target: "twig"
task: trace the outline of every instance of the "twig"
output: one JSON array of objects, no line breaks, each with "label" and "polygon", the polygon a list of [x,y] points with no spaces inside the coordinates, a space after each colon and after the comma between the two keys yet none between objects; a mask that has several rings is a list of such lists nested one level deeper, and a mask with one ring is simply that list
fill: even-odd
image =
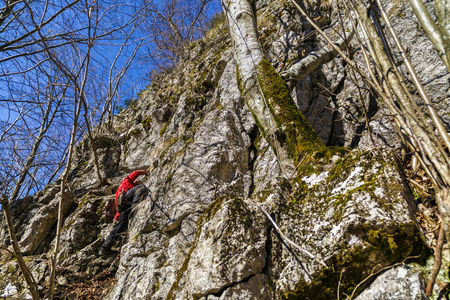
[{"label": "twig", "polygon": [[266,216],[272,224],[280,236],[289,244],[294,247],[298,250],[325,267],[327,267],[327,266],[323,260],[317,258],[312,254],[308,251],[297,245],[293,242],[285,235],[283,233],[275,222],[271,217],[266,210],[263,209],[260,205],[255,202],[256,204],[259,208]]},{"label": "twig", "polygon": [[214,189],[214,200],[218,199],[217,198],[217,189],[219,182],[216,182]]},{"label": "twig", "polygon": [[445,235],[443,223],[441,223],[439,233],[438,239],[435,251],[435,255],[434,265],[428,282],[426,292],[426,296],[431,296],[433,291],[433,287],[435,283],[436,278],[439,272],[441,267],[442,251],[444,240]]},{"label": "twig", "polygon": [[0,248],[1,249],[7,252],[11,255],[15,257],[16,258],[17,258],[16,254],[5,246],[3,245],[1,245]]},{"label": "twig", "polygon": [[345,272],[345,267],[341,270],[340,275],[340,277],[338,285],[337,294],[337,300],[340,300],[340,290],[343,273]]},{"label": "twig", "polygon": [[426,196],[431,197],[431,195],[427,193],[422,185],[421,185],[416,181],[414,179],[408,178],[408,181],[413,184],[421,190],[421,194],[422,193]]}]

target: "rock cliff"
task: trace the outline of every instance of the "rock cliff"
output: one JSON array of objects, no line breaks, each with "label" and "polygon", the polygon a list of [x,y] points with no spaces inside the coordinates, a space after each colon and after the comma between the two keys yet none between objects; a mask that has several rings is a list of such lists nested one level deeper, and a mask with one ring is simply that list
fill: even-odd
[{"label": "rock cliff", "polygon": [[[419,201],[406,182],[403,166],[396,155],[399,143],[388,115],[381,104],[369,95],[362,102],[356,95],[358,80],[350,74],[344,61],[338,57],[291,86],[293,99],[327,148],[303,155],[291,176],[281,176],[277,157],[260,132],[241,94],[227,26],[223,19],[218,18],[218,22],[205,38],[190,45],[177,68],[160,74],[145,91],[140,93],[138,103],[116,115],[113,121],[98,128],[96,143],[102,173],[110,185],[98,184],[88,138],[78,145],[69,180],[69,196],[62,200],[64,220],[58,263],[56,296],[62,299],[72,297],[91,289],[97,297],[107,299],[332,299],[425,299],[424,289],[429,272],[432,238],[426,235],[419,223]],[[256,1],[260,39],[266,57],[280,73],[307,54],[326,47],[326,43],[317,38],[292,5],[282,1]],[[38,193],[11,204],[22,250],[44,294],[49,276],[49,256],[54,242],[57,204],[60,194],[56,182]],[[448,129],[450,124],[449,89],[450,76],[415,19],[406,0],[385,1],[388,9],[418,72]],[[122,235],[114,248],[120,255],[98,256],[99,247],[113,226],[104,214],[118,186],[127,174],[136,169],[147,169],[150,173],[141,179],[151,192],[133,211],[127,233]],[[339,17],[335,2],[313,0],[303,4],[331,35]],[[10,283],[26,293],[16,261],[4,250],[0,259],[0,292]],[[1,225],[0,243],[9,244],[6,226]],[[357,51],[354,59],[363,59]]]}]

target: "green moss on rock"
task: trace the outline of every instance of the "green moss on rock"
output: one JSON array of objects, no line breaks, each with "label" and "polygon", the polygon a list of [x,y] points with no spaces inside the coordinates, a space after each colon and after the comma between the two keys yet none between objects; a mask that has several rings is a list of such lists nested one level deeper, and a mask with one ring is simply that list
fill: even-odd
[{"label": "green moss on rock", "polygon": [[166,122],[162,127],[159,134],[161,135],[159,136],[163,136],[163,135],[167,129],[168,126],[170,122]]},{"label": "green moss on rock", "polygon": [[153,117],[149,116],[147,117],[141,122],[143,127],[147,132],[149,131],[151,127],[152,118]]},{"label": "green moss on rock", "polygon": [[275,70],[271,64],[264,58],[257,66],[257,71],[259,82],[271,113],[277,124],[277,137],[281,142],[286,144],[288,153],[297,165],[302,153],[317,150],[325,147],[303,115],[298,109],[292,98],[284,81]]},{"label": "green moss on rock", "polygon": [[[308,299],[321,300],[336,299],[339,286],[339,298],[344,299],[345,295],[358,294],[374,280],[376,276],[370,277],[372,271],[378,271],[382,268],[386,268],[409,257],[416,261],[423,262],[427,257],[428,252],[424,241],[420,239],[420,235],[414,224],[408,224],[393,232],[388,232],[384,229],[378,229],[368,225],[360,231],[368,232],[364,239],[367,245],[360,245],[351,247],[341,250],[342,255],[336,255],[333,260],[327,262],[329,267],[314,275],[311,282],[307,282],[304,280],[299,281],[294,289],[290,291],[281,292],[281,299]],[[414,236],[410,237],[411,227],[414,228]],[[358,290],[354,291],[356,287]]]},{"label": "green moss on rock", "polygon": [[[356,201],[359,195],[369,196],[376,201],[378,208],[387,211],[391,210],[396,201],[403,201],[397,198],[402,196],[402,187],[396,180],[392,183],[386,182],[390,172],[397,169],[394,158],[383,157],[372,152],[349,151],[349,149],[335,147],[322,149],[305,156],[298,170],[298,176],[294,181],[293,188],[290,201],[279,209],[280,213],[293,219],[297,217],[297,227],[301,230],[309,230],[314,227],[316,220],[328,224],[329,228],[321,227],[318,239],[328,237],[328,232],[340,224],[351,219],[348,215],[349,209],[356,208],[355,214],[362,216],[361,222],[350,222],[345,229],[347,233],[358,237],[362,244],[349,245],[345,238],[340,243],[336,254],[326,262],[329,267],[313,275],[311,280],[301,279],[292,290],[279,291],[281,299],[336,299],[338,286],[340,287],[340,299],[354,292],[355,288],[369,276],[374,268],[381,268],[388,267],[403,260],[407,257],[422,255],[416,258],[420,262],[428,256],[427,246],[413,220],[402,223],[392,219],[392,223],[363,221],[365,215],[369,213],[370,207],[358,206],[353,206],[350,201]],[[313,174],[324,175],[321,182],[308,186],[302,179]],[[357,167],[359,171],[352,174],[353,182],[359,183],[333,192],[334,188],[347,180]],[[356,295],[373,280],[375,276],[357,288]],[[374,195],[377,186],[384,190],[385,196]]]},{"label": "green moss on rock", "polygon": [[139,136],[141,133],[141,129],[139,128],[135,128],[131,130],[130,135],[134,137]]}]

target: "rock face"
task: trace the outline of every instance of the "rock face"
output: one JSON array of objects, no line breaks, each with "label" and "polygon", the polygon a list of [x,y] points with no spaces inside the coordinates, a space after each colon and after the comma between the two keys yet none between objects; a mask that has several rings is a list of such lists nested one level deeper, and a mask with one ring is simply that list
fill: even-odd
[{"label": "rock face", "polygon": [[[427,270],[409,266],[423,264],[430,253],[416,220],[416,204],[395,155],[381,146],[395,147],[398,143],[389,120],[381,106],[368,95],[361,101],[355,94],[355,81],[340,57],[320,68],[293,86],[292,93],[299,107],[324,143],[331,146],[319,152],[305,154],[293,175],[282,177],[276,156],[259,131],[240,93],[235,64],[226,27],[222,24],[211,30],[203,40],[193,43],[188,49],[190,57],[166,77],[156,78],[150,87],[141,94],[137,105],[116,115],[108,131],[105,127],[96,142],[101,168],[110,185],[101,187],[96,180],[92,154],[87,139],[79,144],[69,180],[72,193],[63,201],[65,217],[58,260],[57,289],[63,290],[82,276],[90,280],[106,271],[114,274],[116,282],[107,292],[106,299],[332,299],[353,294],[360,299],[423,299]],[[295,62],[302,54],[325,46],[322,41],[307,37],[310,29],[301,19],[293,7],[277,1],[257,1],[258,25],[266,55],[279,72]],[[12,204],[16,227],[24,253],[28,255],[37,282],[44,287],[49,273],[47,265],[55,231],[55,204],[59,199],[59,191],[55,183],[36,195],[22,199]],[[395,1],[387,7],[395,18],[401,35],[416,60],[415,64],[447,125],[450,111],[442,100],[449,94],[449,76],[433,51],[426,56],[413,54],[432,45],[418,28],[406,1]],[[105,210],[121,181],[131,171],[145,168],[151,171],[142,180],[151,192],[134,210],[127,233],[114,246],[121,256],[98,257],[98,250],[113,225],[105,221]],[[6,252],[1,255],[0,274],[0,291],[12,281],[21,289],[25,288],[14,260]],[[315,0],[307,6],[312,15],[332,24],[337,17],[337,7]],[[0,245],[8,241],[6,226],[0,229]],[[283,234],[279,234],[262,211],[268,212]],[[365,123],[362,105],[367,109],[371,122]],[[378,277],[370,273],[381,268],[387,270]],[[390,286],[385,292],[379,286]],[[389,267],[404,261],[404,265]]]},{"label": "rock face", "polygon": [[423,285],[422,287],[422,282],[418,273],[413,273],[409,272],[408,267],[400,266],[387,271],[378,277],[372,284],[372,285],[359,295],[356,299],[360,300],[365,299],[369,300],[374,299],[427,299],[425,295]]}]

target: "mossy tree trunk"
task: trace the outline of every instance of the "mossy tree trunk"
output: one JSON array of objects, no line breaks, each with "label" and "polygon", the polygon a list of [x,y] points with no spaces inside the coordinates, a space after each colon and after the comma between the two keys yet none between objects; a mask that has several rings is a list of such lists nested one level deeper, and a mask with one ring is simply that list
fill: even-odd
[{"label": "mossy tree trunk", "polygon": [[295,172],[295,167],[299,162],[303,153],[322,148],[323,144],[297,107],[290,95],[287,85],[264,56],[258,36],[256,25],[256,16],[253,3],[248,0],[222,0],[222,6],[227,17],[234,49],[238,80],[240,90],[261,132],[276,154],[283,174],[289,176]]}]

